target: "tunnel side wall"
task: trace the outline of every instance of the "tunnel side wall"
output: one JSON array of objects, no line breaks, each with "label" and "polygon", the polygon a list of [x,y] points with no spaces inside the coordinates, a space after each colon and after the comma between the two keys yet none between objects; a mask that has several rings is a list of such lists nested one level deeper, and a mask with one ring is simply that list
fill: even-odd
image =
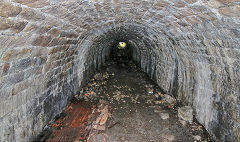
[{"label": "tunnel side wall", "polygon": [[[32,141],[53,118],[62,111],[68,100],[79,88],[88,74],[90,75],[99,64],[108,50],[106,46],[116,39],[108,37],[107,31],[125,23],[132,23],[134,31],[129,35],[126,27],[119,31],[126,33],[127,41],[135,48],[134,58],[141,67],[164,91],[177,97],[179,102],[185,105],[191,105],[194,109],[195,115],[198,121],[203,124],[215,141],[240,141],[240,101],[239,96],[240,88],[240,55],[239,4],[238,0],[199,0],[169,1],[165,0],[139,1],[133,0],[126,1],[116,0],[112,1],[44,0],[1,0],[0,5],[0,110],[0,142],[15,141],[19,142]],[[134,24],[146,26],[150,31],[135,27]],[[101,39],[97,36],[89,37],[94,34],[101,35]],[[110,41],[101,40],[104,36]]]},{"label": "tunnel side wall", "polygon": [[69,98],[73,95],[76,88],[78,88],[78,83],[76,79],[77,74],[73,72],[73,59],[76,51],[79,34],[83,31],[78,27],[42,11],[42,8],[47,6],[51,3],[45,0],[21,5],[18,3],[12,3],[8,1],[2,0],[0,2],[0,88],[0,142],[23,142],[32,141],[54,117],[64,109]]},{"label": "tunnel side wall", "polygon": [[[162,89],[165,92],[175,96],[178,100],[180,105],[189,105],[193,107],[195,111],[195,116],[200,123],[204,125],[211,135],[214,140],[219,141],[231,141],[232,139],[237,140],[238,132],[238,124],[232,117],[237,117],[238,113],[232,110],[237,110],[238,104],[238,93],[237,91],[238,87],[230,86],[226,87],[226,85],[234,84],[238,84],[238,82],[232,81],[227,76],[228,69],[230,58],[222,58],[218,51],[220,45],[216,40],[214,44],[202,40],[198,37],[191,37],[195,40],[190,40],[186,47],[186,41],[182,41],[185,37],[183,36],[175,38],[161,30],[145,26],[140,26],[134,23],[120,24],[119,28],[117,24],[113,29],[104,27],[102,28],[109,32],[101,32],[102,30],[97,31],[97,30],[89,35],[94,35],[87,40],[93,43],[99,43],[94,45],[90,44],[86,44],[79,46],[79,48],[88,47],[88,51],[87,55],[91,55],[86,58],[87,65],[83,67],[93,67],[89,70],[96,70],[96,67],[101,66],[102,63],[98,61],[102,56],[99,51],[110,45],[119,38],[127,42],[133,48],[133,58],[137,64],[141,67],[142,71],[146,72]],[[231,90],[231,98],[225,99],[226,93]],[[209,56],[204,55],[206,52],[214,52],[215,56],[209,54]],[[226,88],[223,92],[222,88]],[[99,63],[100,65],[94,65]],[[227,105],[224,109],[223,107]]]}]

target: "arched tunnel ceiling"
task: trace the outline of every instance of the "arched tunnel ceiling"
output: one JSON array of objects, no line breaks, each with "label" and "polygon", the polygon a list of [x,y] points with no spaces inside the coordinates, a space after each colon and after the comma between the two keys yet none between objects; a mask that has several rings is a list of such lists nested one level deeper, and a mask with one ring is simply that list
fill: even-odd
[{"label": "arched tunnel ceiling", "polygon": [[[11,130],[24,122],[25,117],[18,116],[22,120],[18,123],[9,122],[8,119],[16,115],[18,111],[24,112],[24,108],[40,112],[33,119],[25,114],[27,118],[38,124],[29,124],[37,133],[65,106],[67,98],[76,91],[82,82],[83,78],[92,66],[92,70],[98,68],[108,53],[110,46],[120,38],[124,39],[134,50],[133,57],[147,74],[156,81],[163,90],[176,96],[182,104],[191,105],[194,109],[197,120],[205,126],[215,141],[239,141],[240,125],[239,98],[240,66],[240,4],[239,0],[137,0],[80,0],[1,0],[0,5],[0,91],[1,98],[0,119],[0,126],[5,130]],[[29,141],[35,134],[24,131],[28,138],[23,139],[19,138],[20,130],[12,134],[13,131],[6,131],[2,134],[0,129],[0,141],[14,141],[15,137],[22,141]],[[41,113],[46,114],[45,119],[40,118]],[[21,95],[26,99],[18,100]],[[45,105],[53,102],[57,105]],[[11,108],[8,112],[3,108]]]}]

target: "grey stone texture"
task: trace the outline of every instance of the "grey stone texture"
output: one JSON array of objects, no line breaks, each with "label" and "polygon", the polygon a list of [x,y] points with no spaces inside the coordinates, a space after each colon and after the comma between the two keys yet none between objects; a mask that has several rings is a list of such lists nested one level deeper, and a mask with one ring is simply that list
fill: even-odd
[{"label": "grey stone texture", "polygon": [[189,106],[186,106],[178,108],[178,116],[180,120],[183,120],[189,122],[191,125],[193,121],[193,109]]},{"label": "grey stone texture", "polygon": [[240,141],[240,28],[240,4],[238,0],[126,0],[0,0],[0,7],[0,128],[0,142],[21,142],[32,141],[54,117],[61,112],[72,95],[77,92],[92,73],[103,65],[113,44],[120,40],[125,41],[131,48],[134,61],[166,92],[175,96],[180,104],[192,106],[196,119],[207,129],[214,141]]}]

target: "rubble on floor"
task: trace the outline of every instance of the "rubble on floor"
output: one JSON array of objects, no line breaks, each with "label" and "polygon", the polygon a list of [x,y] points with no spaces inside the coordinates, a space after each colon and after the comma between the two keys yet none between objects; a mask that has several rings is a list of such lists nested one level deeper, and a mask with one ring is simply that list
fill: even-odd
[{"label": "rubble on floor", "polygon": [[189,122],[191,125],[193,121],[193,109],[189,106],[185,106],[183,107],[178,108],[178,115],[179,119]]},{"label": "rubble on floor", "polygon": [[169,114],[167,113],[162,113],[161,112],[160,117],[164,120],[169,118]]},{"label": "rubble on floor", "polygon": [[168,134],[163,136],[164,140],[164,142],[173,142],[175,138],[174,135]]},{"label": "rubble on floor", "polygon": [[[178,108],[176,99],[172,96],[163,92],[153,81],[149,79],[145,73],[141,72],[139,68],[132,63],[130,65],[120,66],[114,65],[114,63],[109,63],[102,71],[96,73],[86,86],[81,90],[79,94],[76,94],[74,98],[78,100],[84,100],[91,104],[95,104],[95,107],[92,107],[90,118],[88,124],[85,129],[86,129],[84,139],[90,142],[114,142],[112,141],[121,142],[149,141],[156,142],[163,142],[182,141],[186,142],[199,141],[211,141],[203,127],[193,120],[193,110],[188,106]],[[84,138],[79,137],[77,140],[77,136],[74,140],[79,141]],[[82,116],[78,116],[81,118],[85,115]],[[61,132],[65,134],[65,131]]]}]

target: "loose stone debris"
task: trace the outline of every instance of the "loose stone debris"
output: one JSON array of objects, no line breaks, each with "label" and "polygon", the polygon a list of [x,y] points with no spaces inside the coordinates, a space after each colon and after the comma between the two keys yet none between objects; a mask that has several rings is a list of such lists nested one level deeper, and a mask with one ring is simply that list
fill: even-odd
[{"label": "loose stone debris", "polygon": [[[96,73],[93,77],[74,98],[79,101],[87,102],[92,105],[91,114],[89,114],[88,125],[84,125],[85,132],[84,137],[78,135],[73,138],[71,137],[75,142],[79,141],[100,142],[154,142],[163,142],[182,141],[187,142],[200,141],[210,141],[210,139],[203,127],[193,120],[192,109],[187,106],[178,108],[176,99],[172,96],[163,92],[153,81],[148,78],[146,74],[140,71],[141,70],[131,62],[127,65],[117,65],[113,62],[108,62],[106,67],[104,67],[101,71]],[[50,136],[55,139],[55,132]]]},{"label": "loose stone debris", "polygon": [[186,126],[187,124],[187,122],[183,120],[179,120],[179,122],[183,125],[181,126]]},{"label": "loose stone debris", "polygon": [[170,108],[174,107],[175,104],[176,106],[176,99],[171,96],[167,94],[162,95],[161,93],[162,100],[165,101],[165,104],[166,102],[169,107]]},{"label": "loose stone debris", "polygon": [[99,130],[105,130],[105,124],[110,114],[109,115],[108,106],[107,104],[105,107],[104,105],[104,108],[100,110],[97,111],[101,113],[100,114],[97,118],[95,122],[93,124],[93,128]]},{"label": "loose stone debris", "polygon": [[189,106],[185,106],[178,109],[178,115],[179,119],[181,119],[190,123],[191,125],[193,121],[193,109]]},{"label": "loose stone debris", "polygon": [[174,141],[175,138],[174,135],[168,134],[163,136],[164,140],[164,142],[170,142]]},{"label": "loose stone debris", "polygon": [[160,115],[163,120],[168,119],[169,118],[169,114],[167,113],[161,113]]},{"label": "loose stone debris", "polygon": [[192,137],[194,137],[194,140],[199,141],[201,141],[201,136],[197,135]]}]

